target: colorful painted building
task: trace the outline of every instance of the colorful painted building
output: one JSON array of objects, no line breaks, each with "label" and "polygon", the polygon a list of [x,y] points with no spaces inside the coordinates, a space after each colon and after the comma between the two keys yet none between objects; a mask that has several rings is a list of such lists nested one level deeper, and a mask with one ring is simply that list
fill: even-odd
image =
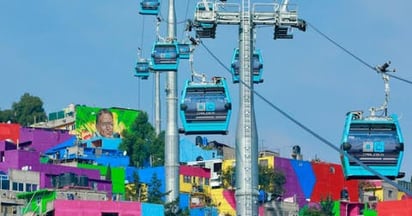
[{"label": "colorful painted building", "polygon": [[[141,182],[148,186],[154,174],[161,183],[160,191],[165,192],[165,184],[164,167],[150,167],[143,169],[128,166],[129,159],[125,153],[116,150],[122,139],[93,138],[79,141],[67,131],[61,130],[57,131],[45,129],[19,128],[19,138],[13,137],[13,133],[7,131],[2,134],[10,134],[11,138],[3,137],[0,141],[0,171],[2,171],[2,185],[9,185],[5,189],[9,191],[23,192],[23,199],[28,198],[32,192],[38,191],[36,196],[44,195],[44,200],[40,199],[41,208],[45,210],[50,209],[50,201],[71,200],[72,196],[61,195],[64,191],[54,195],[48,191],[78,190],[78,194],[83,193],[87,194],[87,190],[99,192],[98,199],[125,201],[125,188],[133,182],[133,174],[137,173]],[[359,203],[359,198],[375,196],[378,204],[384,207],[385,200],[392,199],[402,199],[406,197],[394,189],[383,185],[375,185],[373,190],[365,191],[369,193],[359,194],[360,184],[357,180],[346,181],[343,176],[342,167],[338,164],[315,161],[310,162],[301,160],[281,158],[275,155],[262,154],[259,160],[259,165],[279,170],[285,174],[286,180],[284,187],[284,193],[276,199],[283,203],[294,203],[300,208],[322,202],[326,197],[330,197],[335,203],[335,215],[355,215],[361,212],[365,215],[374,215],[376,206],[366,206]],[[181,153],[185,160],[179,171],[180,193],[180,208],[192,208],[194,212],[209,212],[210,206],[216,206],[220,213],[235,215],[236,204],[233,190],[223,188],[223,184],[214,187],[211,180],[217,177],[221,180],[222,171],[232,168],[235,164],[235,160],[224,160],[221,156],[222,149],[218,149],[221,145],[197,145],[187,140],[182,140]],[[341,201],[342,189],[347,191],[347,198]],[[37,206],[27,200],[30,207],[23,208],[32,210]],[[81,206],[81,201],[77,200],[69,205]],[[259,210],[263,214],[265,208],[263,204]],[[32,176],[30,181],[21,177],[26,176]],[[140,212],[151,212],[141,207]],[[211,166],[206,165],[208,161],[214,161]],[[100,209],[100,214],[105,213],[106,209]],[[123,208],[113,204],[113,208]],[[76,197],[85,197],[85,195],[73,196]],[[19,140],[16,144],[12,139]],[[120,214],[121,210],[115,212]],[[57,185],[56,180],[60,181]]]}]

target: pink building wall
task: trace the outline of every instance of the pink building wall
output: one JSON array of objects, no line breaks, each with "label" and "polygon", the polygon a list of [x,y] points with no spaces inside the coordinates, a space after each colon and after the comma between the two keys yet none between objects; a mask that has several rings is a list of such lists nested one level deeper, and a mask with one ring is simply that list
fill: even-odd
[{"label": "pink building wall", "polygon": [[71,200],[54,200],[55,215],[62,216],[100,216],[104,213],[118,213],[119,216],[135,216],[142,215],[142,208],[141,203],[137,202],[124,202],[102,201],[87,201],[81,200],[83,201]]},{"label": "pink building wall", "polygon": [[182,165],[179,168],[179,174],[181,175],[190,176],[194,176],[206,178],[210,178],[210,169],[197,167]]}]

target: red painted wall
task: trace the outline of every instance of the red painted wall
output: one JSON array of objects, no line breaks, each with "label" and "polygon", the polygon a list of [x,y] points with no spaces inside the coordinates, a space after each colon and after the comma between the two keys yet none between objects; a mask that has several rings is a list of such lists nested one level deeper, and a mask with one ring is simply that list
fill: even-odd
[{"label": "red painted wall", "polygon": [[407,216],[412,215],[412,199],[407,199],[405,200],[390,201],[378,202],[377,205],[377,211],[379,216]]},{"label": "red painted wall", "polygon": [[312,194],[311,198],[311,202],[318,202],[324,199],[329,195],[331,195],[333,200],[339,200],[341,190],[346,187],[349,193],[349,202],[358,202],[358,181],[354,180],[346,181],[343,174],[342,168],[340,165],[336,164],[320,162],[312,162],[312,167],[315,174],[316,182]]},{"label": "red painted wall", "polygon": [[18,124],[14,124],[0,123],[0,140],[5,140],[9,139],[13,141],[15,143],[17,143],[19,140],[20,125]]}]

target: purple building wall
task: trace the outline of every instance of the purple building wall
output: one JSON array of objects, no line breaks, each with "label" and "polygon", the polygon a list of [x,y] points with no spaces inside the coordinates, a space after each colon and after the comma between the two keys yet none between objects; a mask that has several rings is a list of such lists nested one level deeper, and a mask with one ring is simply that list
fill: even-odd
[{"label": "purple building wall", "polygon": [[74,173],[78,176],[87,176],[89,179],[89,183],[93,182],[97,183],[97,190],[107,192],[109,196],[111,196],[112,188],[112,181],[100,180],[100,171],[98,170],[85,169],[81,168],[64,166],[59,165],[47,164],[41,164],[40,173],[41,171],[40,180],[40,188],[52,188],[52,178],[63,173]]},{"label": "purple building wall", "polygon": [[63,130],[42,129],[36,128],[26,128],[22,127],[21,129],[20,127],[20,143],[31,141],[32,143],[30,147],[34,148],[37,151],[41,153],[45,152],[45,151],[54,146],[61,143],[74,136],[68,133],[70,132]]},{"label": "purple building wall", "polygon": [[111,181],[101,180],[100,177],[100,170],[95,170],[51,164],[44,164],[40,163],[40,156],[39,152],[34,151],[20,150],[10,150],[4,152],[4,161],[0,161],[0,170],[8,173],[8,169],[15,169],[19,170],[26,166],[29,166],[31,171],[35,171],[40,172],[40,188],[52,188],[52,177],[59,175],[63,173],[74,173],[79,176],[86,176],[89,178],[89,182],[97,182],[97,190],[107,192],[110,196],[112,189],[112,185]]},{"label": "purple building wall", "polygon": [[17,148],[16,144],[13,143],[5,140],[1,140],[0,143],[0,151],[10,150],[17,149]]},{"label": "purple building wall", "polygon": [[26,128],[20,127],[20,136],[18,145],[19,149],[17,149],[17,145],[6,141],[0,141],[0,170],[8,173],[9,169],[13,169],[20,170],[25,167],[32,171],[36,171],[40,173],[40,188],[53,188],[52,183],[52,177],[65,173],[73,173],[79,176],[87,176],[89,181],[89,186],[95,187],[94,189],[107,192],[109,197],[112,195],[112,185],[111,181],[101,180],[99,170],[95,170],[73,167],[50,164],[44,164],[40,163],[40,157],[43,152],[74,137],[67,132],[69,131],[61,130],[56,130],[32,128]]},{"label": "purple building wall", "polygon": [[0,170],[5,171],[3,172],[8,172],[8,169],[20,169],[25,166],[31,166],[33,171],[37,171],[40,165],[40,157],[38,152],[23,150],[10,150],[4,152],[4,157],[0,162]]},{"label": "purple building wall", "polygon": [[275,160],[275,168],[276,168],[280,170],[284,173],[286,178],[286,182],[284,186],[284,193],[282,198],[284,199],[285,198],[292,197],[296,196],[296,200],[300,208],[307,204],[304,193],[300,186],[297,175],[296,174],[289,159],[276,157]]}]

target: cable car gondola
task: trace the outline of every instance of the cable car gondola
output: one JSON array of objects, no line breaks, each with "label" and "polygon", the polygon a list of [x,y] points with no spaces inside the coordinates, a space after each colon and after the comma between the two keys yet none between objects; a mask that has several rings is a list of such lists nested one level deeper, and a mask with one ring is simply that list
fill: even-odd
[{"label": "cable car gondola", "polygon": [[190,44],[188,43],[179,43],[178,46],[179,54],[179,58],[182,59],[189,59],[190,55]]},{"label": "cable car gondola", "polygon": [[218,26],[214,23],[195,23],[196,29],[195,27],[196,35],[199,38],[215,38],[216,32],[216,26]]},{"label": "cable car gondola", "polygon": [[156,42],[155,41],[153,48],[152,47],[151,63],[152,69],[156,71],[177,71],[178,68],[179,56],[178,48],[176,43]]},{"label": "cable car gondola", "polygon": [[[254,49],[252,60],[252,70],[253,82],[255,83],[259,83],[263,82],[262,76],[263,70],[263,60],[262,55],[259,49],[255,50]],[[238,83],[239,81],[240,62],[239,61],[239,48],[235,48],[232,58],[231,70],[233,81],[233,83]]]},{"label": "cable car gondola", "polygon": [[146,59],[139,59],[136,64],[135,71],[135,75],[133,76],[137,77],[142,78],[140,79],[147,80],[148,78],[150,73],[149,68],[149,61]]},{"label": "cable car gondola", "polygon": [[[371,116],[364,118],[361,111],[356,111],[347,113],[345,125],[343,133],[341,149],[349,155],[352,156],[380,174],[390,179],[401,178],[405,174],[400,171],[401,162],[403,157],[404,143],[397,116],[396,115],[386,116]],[[341,155],[341,159],[346,179],[378,179],[379,177],[373,174],[345,155]]]},{"label": "cable car gondola", "polygon": [[180,114],[183,125],[183,131],[186,135],[191,134],[227,134],[231,113],[231,100],[228,91],[226,80],[220,77],[214,77],[212,82],[205,82],[197,83],[190,81],[186,81],[180,105]]},{"label": "cable car gondola", "polygon": [[194,24],[196,32],[196,36],[199,38],[215,38],[216,28],[217,27],[216,16],[215,6],[213,2],[208,2],[202,1],[197,3],[196,8],[194,20]]},{"label": "cable car gondola", "polygon": [[159,11],[160,4],[159,0],[142,0],[140,3],[140,7],[139,14],[146,15],[158,15]]}]

